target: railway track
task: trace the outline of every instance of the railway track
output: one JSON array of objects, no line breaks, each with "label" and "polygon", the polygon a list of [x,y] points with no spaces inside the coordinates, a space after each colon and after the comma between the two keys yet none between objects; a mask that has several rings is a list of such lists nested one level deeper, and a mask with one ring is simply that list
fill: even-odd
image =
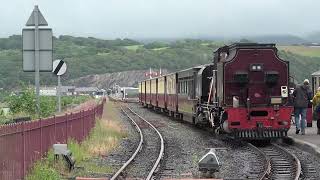
[{"label": "railway track", "polygon": [[161,134],[154,125],[145,119],[128,107],[121,107],[121,111],[129,118],[139,133],[140,139],[138,146],[133,154],[112,177],[111,180],[119,179],[132,178],[143,178],[147,180],[152,178],[157,168],[164,153],[164,142],[163,138]]},{"label": "railway track", "polygon": [[253,149],[253,156],[252,158],[248,157],[252,160],[251,165],[251,167],[255,167],[255,169],[251,170],[251,171],[247,178],[250,179],[257,179],[262,180],[266,178],[270,172],[270,167],[271,169],[270,162],[270,161],[263,151],[258,148],[250,143],[248,143],[248,144],[251,149],[251,152]]},{"label": "railway track", "polygon": [[262,157],[262,158],[264,162],[264,169],[262,169],[258,165],[257,170],[253,171],[252,175],[252,179],[256,178],[261,180],[265,179],[269,179],[276,180],[274,179],[284,180],[288,179],[289,180],[298,180],[301,173],[301,165],[299,160],[294,154],[290,152],[278,145],[272,143],[272,144],[262,147],[255,146],[251,144],[249,145],[262,155],[265,157]]}]

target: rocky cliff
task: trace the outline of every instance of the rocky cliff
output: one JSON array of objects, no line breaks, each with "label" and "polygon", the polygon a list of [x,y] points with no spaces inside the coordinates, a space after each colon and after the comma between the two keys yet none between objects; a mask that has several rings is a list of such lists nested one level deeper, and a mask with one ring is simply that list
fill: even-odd
[{"label": "rocky cliff", "polygon": [[[92,87],[90,86],[107,89],[111,87],[115,84],[116,84],[122,87],[136,87],[138,86],[138,82],[143,80],[147,78],[144,74],[149,71],[147,70],[137,70],[133,71],[125,71],[121,72],[91,75],[86,76],[75,79],[70,81],[70,85],[71,84],[78,87]],[[169,72],[166,69],[162,70],[162,74],[165,74]]]}]

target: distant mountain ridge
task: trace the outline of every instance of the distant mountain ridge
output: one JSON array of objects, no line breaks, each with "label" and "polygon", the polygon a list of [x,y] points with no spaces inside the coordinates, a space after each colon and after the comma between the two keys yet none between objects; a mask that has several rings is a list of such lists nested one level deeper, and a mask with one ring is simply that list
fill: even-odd
[{"label": "distant mountain ridge", "polygon": [[320,43],[320,30],[319,32],[315,32],[311,33],[307,36],[306,37],[307,40],[313,43]]},{"label": "distant mountain ridge", "polygon": [[[151,68],[156,69],[162,68],[173,72],[198,65],[212,62],[213,55],[212,53],[214,49],[233,42],[221,42],[207,40],[191,39],[187,39],[179,40],[168,43],[156,42],[145,44],[135,40],[126,39],[106,40],[92,38],[65,36],[60,36],[54,39],[54,59],[64,59],[68,66],[67,73],[62,76],[63,85],[70,80],[91,75],[101,74],[137,70],[143,70]],[[34,73],[27,73],[22,71],[22,66],[21,35],[15,35],[8,38],[0,38],[0,88],[9,89],[14,89],[22,83],[33,85],[34,80]],[[285,57],[284,59],[290,61],[290,67],[292,74],[296,76],[298,80],[309,77],[312,72],[319,70],[320,64],[320,58],[316,57],[301,56],[288,52],[280,52],[280,56]],[[55,85],[57,81],[56,76],[50,73],[41,73],[41,85]],[[283,42],[302,42],[302,40],[288,35],[287,38],[279,38]],[[256,37],[258,41],[265,41],[266,39]]]},{"label": "distant mountain ridge", "polygon": [[[300,44],[317,42],[318,44],[320,41],[320,32],[315,32],[317,33],[313,33],[306,36],[300,36],[285,34],[268,35],[244,36],[229,36],[225,37],[221,36],[202,36],[192,37],[189,39],[195,39],[210,40],[217,41],[230,42],[230,43],[239,41],[242,39],[246,39],[253,42],[262,43],[275,43],[279,45],[293,45]],[[171,38],[173,39],[167,38],[149,38],[147,39],[138,39],[138,41],[140,41],[144,43],[148,43],[156,41],[168,42],[172,42],[183,39],[181,38]]]},{"label": "distant mountain ridge", "polygon": [[262,43],[274,43],[280,45],[287,45],[298,44],[302,44],[308,42],[308,41],[300,37],[292,35],[263,35],[265,36],[260,36],[246,37],[246,38],[255,42]]}]

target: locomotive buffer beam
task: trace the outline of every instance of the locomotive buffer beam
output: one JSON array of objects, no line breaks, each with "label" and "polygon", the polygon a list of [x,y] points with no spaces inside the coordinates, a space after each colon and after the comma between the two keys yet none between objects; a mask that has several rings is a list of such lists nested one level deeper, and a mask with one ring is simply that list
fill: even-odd
[{"label": "locomotive buffer beam", "polygon": [[233,133],[235,137],[245,139],[257,139],[274,138],[278,138],[287,136],[287,130],[258,130],[260,131],[254,130],[243,130],[241,131],[234,131]]}]

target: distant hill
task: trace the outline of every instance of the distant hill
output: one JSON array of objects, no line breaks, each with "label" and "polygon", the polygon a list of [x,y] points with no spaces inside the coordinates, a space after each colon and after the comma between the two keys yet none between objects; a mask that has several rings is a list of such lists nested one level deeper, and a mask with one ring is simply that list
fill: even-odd
[{"label": "distant hill", "polygon": [[320,43],[320,31],[318,32],[310,33],[307,37],[306,35],[306,39],[312,43]]},{"label": "distant hill", "polygon": [[261,43],[275,43],[279,45],[285,45],[300,44],[308,42],[308,41],[300,37],[292,35],[265,35],[261,36],[248,36],[243,38],[256,42]]},{"label": "distant hill", "polygon": [[298,36],[292,35],[285,35],[278,34],[280,35],[260,35],[256,36],[252,35],[242,36],[225,36],[227,37],[217,35],[215,36],[200,36],[199,39],[209,40],[214,41],[220,41],[229,43],[232,42],[238,42],[242,39],[245,39],[251,42],[264,43],[275,43],[279,45],[287,45],[300,44],[308,42],[308,40],[304,38]]},{"label": "distant hill", "polygon": [[[207,40],[186,39],[163,43],[164,42],[153,42],[144,44],[134,40],[127,39],[104,40],[91,37],[87,38],[83,37],[59,36],[54,39],[54,59],[63,58],[66,62],[68,66],[68,70],[66,74],[62,76],[62,82],[64,85],[71,80],[90,75],[102,74],[136,70],[145,70],[150,68],[159,69],[160,67],[169,71],[175,71],[206,63],[212,62],[212,51],[225,43]],[[34,84],[34,73],[27,73],[22,71],[21,36],[15,35],[8,38],[0,38],[0,88],[11,89],[19,86],[20,82],[30,84]],[[320,62],[320,58],[297,55],[289,52],[280,51],[280,55],[285,59],[290,61],[291,72],[300,82],[303,78],[307,78],[314,71],[319,70]],[[50,73],[41,73],[41,85],[55,85],[57,81],[56,77]],[[82,83],[80,79],[79,83]]]}]

